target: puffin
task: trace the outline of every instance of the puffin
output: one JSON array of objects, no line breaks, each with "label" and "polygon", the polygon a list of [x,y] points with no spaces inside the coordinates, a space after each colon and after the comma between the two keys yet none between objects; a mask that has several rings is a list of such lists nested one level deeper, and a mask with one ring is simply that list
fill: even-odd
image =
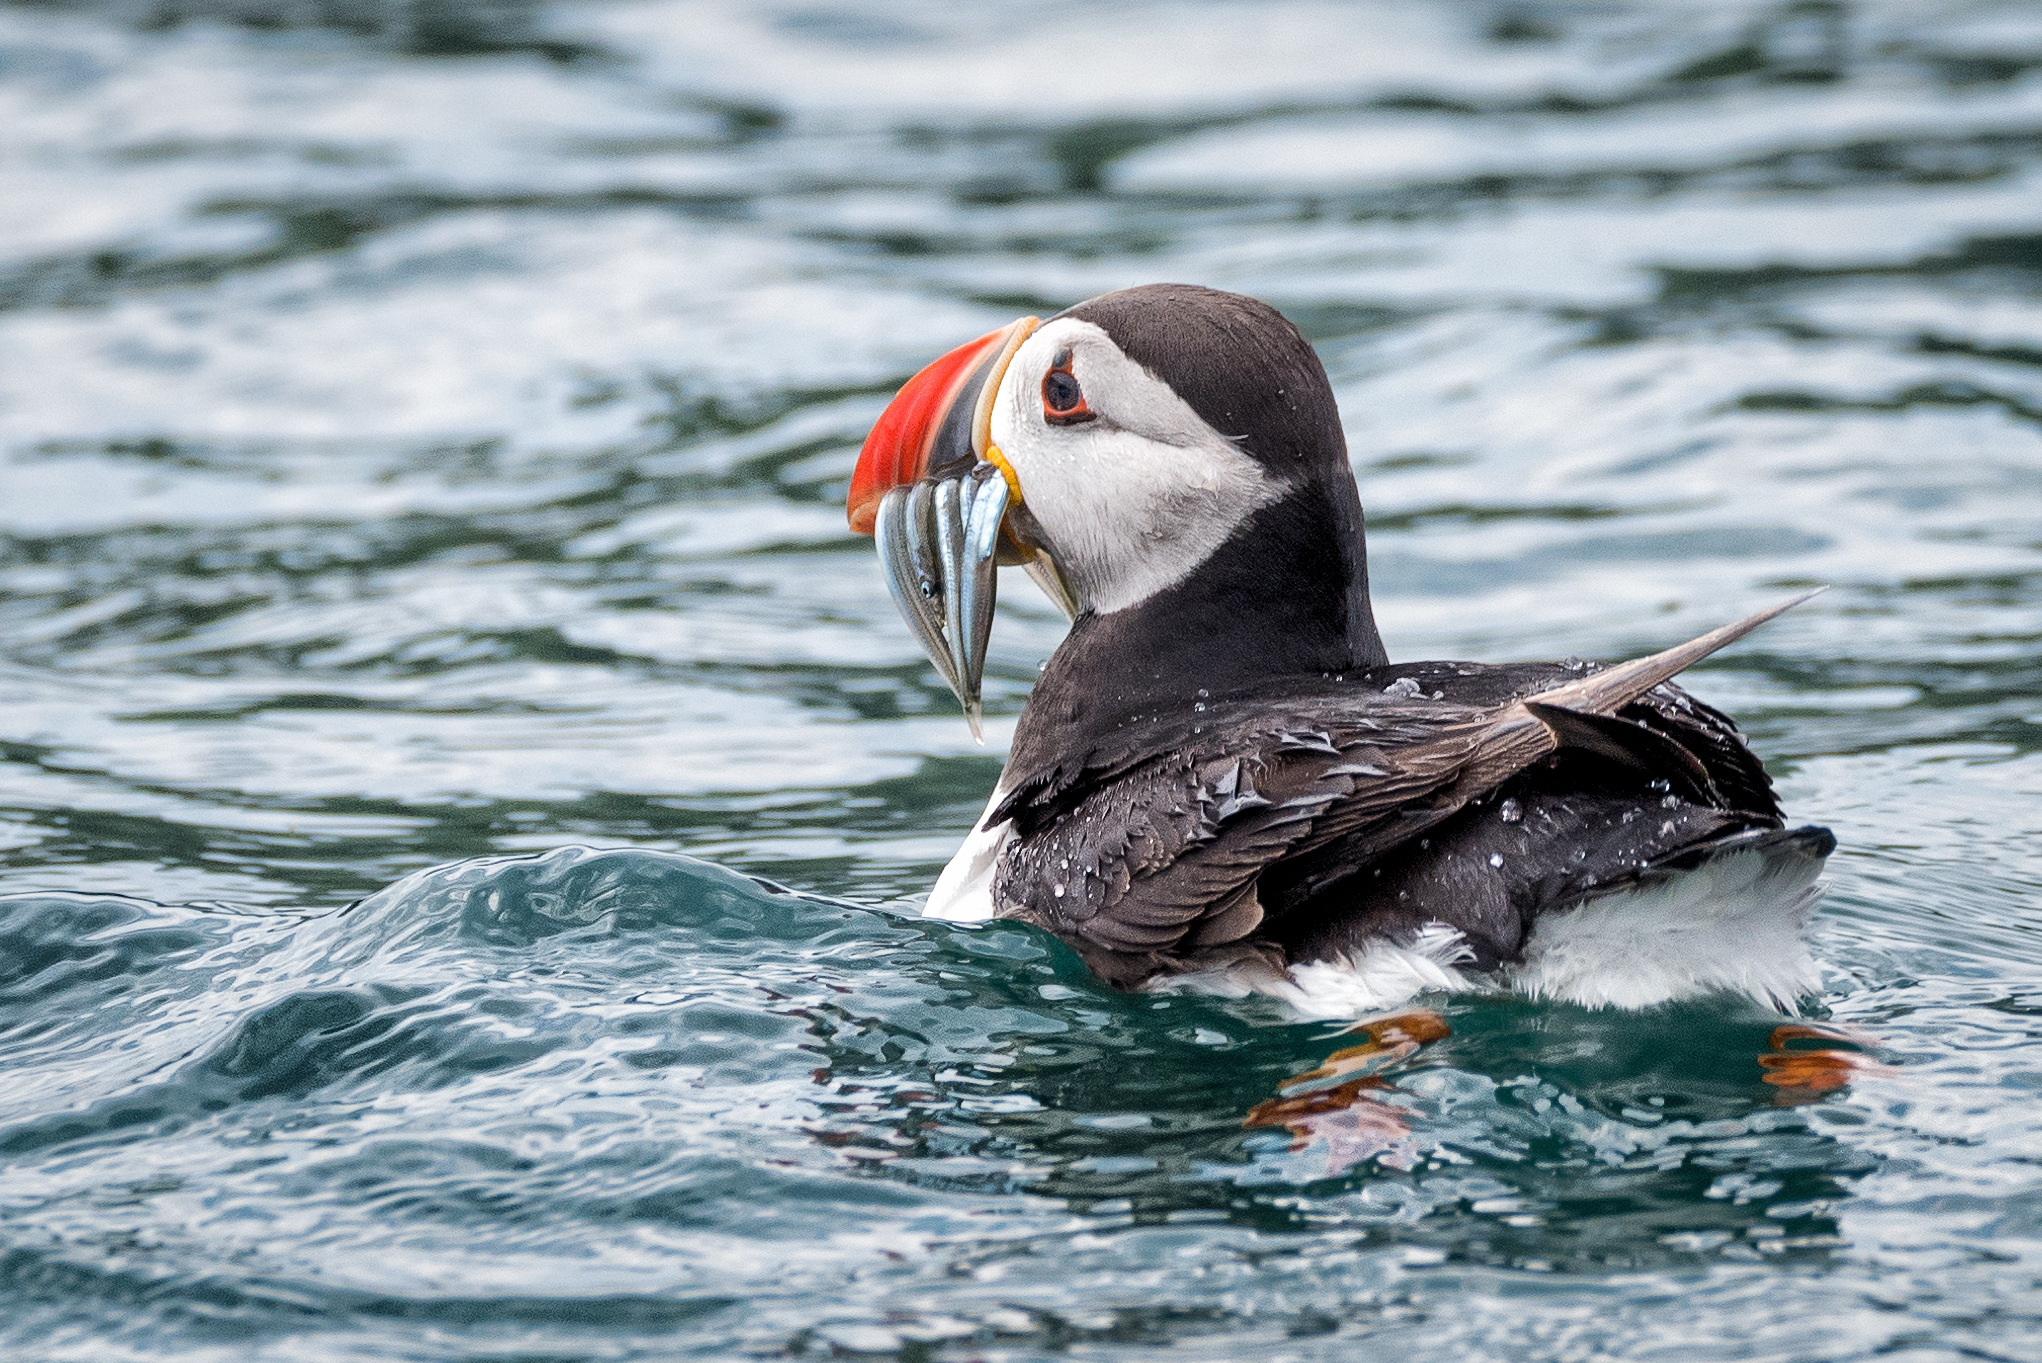
[{"label": "puffin", "polygon": [[951,921],[1018,920],[1048,930],[1113,988],[1273,996],[1300,1018],[1363,1018],[1428,991],[1493,990],[1587,1006],[1637,1009],[1719,994],[1789,1013],[1820,984],[1803,932],[1836,838],[1822,826],[1787,827],[1767,774],[1730,718],[1671,683],[1677,673],[1807,598],[1798,597],[1654,655],[1621,663],[1390,661],[1371,608],[1362,505],[1330,383],[1312,345],[1279,311],[1253,298],[1194,285],[1154,284],[1102,294],[1045,320],[1028,316],[939,357],[900,388],[864,441],[847,494],[850,528],[872,536],[899,612],[979,734],[984,665],[1000,566],[1021,566],[1071,621],[1018,717],[1007,762],[983,814],[933,888],[923,913]]}]

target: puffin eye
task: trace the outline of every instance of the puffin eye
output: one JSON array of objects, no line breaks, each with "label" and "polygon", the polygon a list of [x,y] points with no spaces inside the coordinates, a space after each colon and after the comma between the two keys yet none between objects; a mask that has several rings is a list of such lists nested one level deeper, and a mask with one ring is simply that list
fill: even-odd
[{"label": "puffin eye", "polygon": [[1065,415],[1078,411],[1084,399],[1081,387],[1073,375],[1065,370],[1054,370],[1045,375],[1044,384],[1045,409],[1053,415]]},{"label": "puffin eye", "polygon": [[1067,350],[1058,353],[1042,382],[1042,396],[1045,419],[1053,425],[1070,425],[1092,420],[1097,415],[1088,406],[1081,386],[1071,371],[1072,354]]}]

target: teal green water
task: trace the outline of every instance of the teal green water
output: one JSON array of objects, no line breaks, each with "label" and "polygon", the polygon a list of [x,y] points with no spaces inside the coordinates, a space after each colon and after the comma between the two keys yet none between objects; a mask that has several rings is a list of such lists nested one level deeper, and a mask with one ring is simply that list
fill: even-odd
[{"label": "teal green water", "polygon": [[[10,1360],[1251,1359],[2028,1360],[2042,1313],[2042,17],[2024,3],[1023,5],[112,1],[0,7],[0,1355]],[[1339,394],[1369,516],[1379,614],[1393,657],[1619,657],[1667,645],[1817,581],[1833,590],[1694,673],[1693,689],[1742,719],[1795,815],[1841,838],[1814,931],[1832,1037],[1775,1038],[1776,1019],[1720,1002],[1625,1016],[1481,997],[1427,999],[1437,1039],[1317,1066],[1364,1040],[1251,1003],[1112,995],[1032,929],[921,923],[917,903],[977,813],[1059,616],[1016,576],[994,636],[983,749],[893,613],[869,545],[842,530],[841,496],[862,432],[903,377],[958,340],[1114,286],[1183,278],[1268,297],[1317,342]],[[1789,1058],[1814,1047],[1857,1057],[1844,1072]]]}]

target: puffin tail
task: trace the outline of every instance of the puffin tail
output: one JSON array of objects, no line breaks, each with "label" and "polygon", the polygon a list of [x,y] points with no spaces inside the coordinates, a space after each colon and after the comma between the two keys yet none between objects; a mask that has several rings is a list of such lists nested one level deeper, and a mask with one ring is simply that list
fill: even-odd
[{"label": "puffin tail", "polygon": [[1741,995],[1777,1012],[1795,1013],[1800,998],[1820,992],[1820,976],[1802,935],[1807,916],[1824,889],[1819,873],[1837,841],[1827,828],[1808,826],[1792,829],[1747,830],[1677,851],[1645,868],[1634,879],[1540,913],[1524,948],[1523,962],[1511,969],[1515,987],[1526,994],[1585,1006],[1635,1009],[1715,994]]}]

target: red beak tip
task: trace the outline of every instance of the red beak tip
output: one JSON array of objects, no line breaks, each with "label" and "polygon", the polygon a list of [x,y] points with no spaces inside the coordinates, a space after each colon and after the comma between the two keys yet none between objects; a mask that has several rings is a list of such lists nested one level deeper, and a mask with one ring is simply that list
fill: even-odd
[{"label": "red beak tip", "polygon": [[858,534],[872,534],[879,502],[890,489],[917,481],[927,469],[932,447],[945,418],[987,353],[1004,343],[1011,327],[1004,327],[950,351],[919,371],[902,386],[867,435],[846,496],[849,527]]}]

